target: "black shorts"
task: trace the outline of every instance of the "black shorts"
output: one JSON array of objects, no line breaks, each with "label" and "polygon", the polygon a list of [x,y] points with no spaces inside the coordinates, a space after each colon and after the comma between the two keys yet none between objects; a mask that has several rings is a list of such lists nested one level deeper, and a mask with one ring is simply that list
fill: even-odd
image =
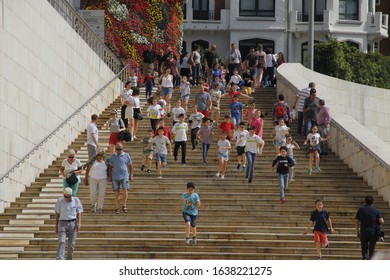
[{"label": "black shorts", "polygon": [[245,146],[237,146],[236,148],[238,156],[240,156],[244,154],[245,154]]}]

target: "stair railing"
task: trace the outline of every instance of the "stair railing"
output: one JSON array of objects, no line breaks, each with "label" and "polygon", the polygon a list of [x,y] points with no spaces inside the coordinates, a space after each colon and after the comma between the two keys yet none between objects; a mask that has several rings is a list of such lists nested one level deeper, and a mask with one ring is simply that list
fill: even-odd
[{"label": "stair railing", "polygon": [[9,177],[10,174],[20,167],[20,164],[24,163],[27,159],[43,146],[45,142],[46,142],[59,132],[64,126],[66,124],[77,115],[88,105],[105,90],[108,86],[118,78],[123,81],[125,81],[128,75],[127,70],[130,66],[130,64],[128,64],[122,68],[120,72],[113,78],[108,82],[92,96],[87,100],[78,108],[66,119],[61,123],[48,135],[33,148],[23,157],[17,162],[5,173],[0,177],[0,183],[3,183],[4,179]]},{"label": "stair railing", "polygon": [[118,74],[122,64],[116,56],[104,43],[95,33],[89,26],[87,23],[77,12],[66,0],[47,0],[57,11],[69,24],[90,47],[108,66],[115,74]]}]

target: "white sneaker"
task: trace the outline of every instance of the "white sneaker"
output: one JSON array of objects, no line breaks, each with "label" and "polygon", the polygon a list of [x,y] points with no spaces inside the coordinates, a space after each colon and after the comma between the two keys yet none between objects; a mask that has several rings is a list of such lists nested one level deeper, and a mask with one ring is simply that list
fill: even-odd
[{"label": "white sneaker", "polygon": [[220,178],[223,179],[224,179],[224,175],[221,175]]},{"label": "white sneaker", "polygon": [[220,177],[220,173],[218,173],[214,176],[216,177]]}]

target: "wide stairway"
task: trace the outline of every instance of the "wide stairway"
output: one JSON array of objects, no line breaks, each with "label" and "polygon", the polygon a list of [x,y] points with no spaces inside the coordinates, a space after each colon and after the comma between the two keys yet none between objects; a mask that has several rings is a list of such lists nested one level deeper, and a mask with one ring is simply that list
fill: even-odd
[{"label": "wide stairway", "polygon": [[[114,198],[110,183],[107,188],[104,213],[90,213],[89,188],[80,183],[79,196],[84,206],[81,231],[78,235],[74,259],[272,259],[317,259],[311,231],[306,237],[302,234],[309,221],[311,211],[315,209],[314,203],[317,198],[322,198],[326,208],[330,213],[336,233],[329,236],[330,248],[323,251],[324,259],[360,259],[360,243],[355,234],[354,219],[357,208],[363,204],[365,195],[372,194],[376,198],[375,206],[383,211],[385,222],[390,221],[390,207],[368,185],[332,153],[321,158],[322,173],[307,174],[308,159],[305,155],[302,137],[295,137],[296,128],[294,123],[291,130],[295,139],[303,149],[295,151],[296,165],[296,181],[290,184],[286,194],[286,203],[280,204],[277,174],[270,168],[275,155],[271,134],[273,127],[269,113],[276,98],[275,89],[260,89],[254,95],[257,107],[266,113],[264,135],[266,145],[262,156],[257,158],[253,183],[249,184],[244,178],[244,171],[236,169],[236,150],[232,150],[225,179],[216,178],[217,160],[214,154],[217,136],[209,152],[209,165],[203,165],[200,148],[196,151],[191,150],[190,140],[187,144],[187,165],[183,166],[169,157],[167,166],[163,171],[163,179],[158,179],[154,168],[150,176],[140,170],[142,143],[139,141],[150,127],[147,117],[141,122],[137,141],[125,143],[125,151],[130,153],[134,163],[135,173],[128,199],[128,213],[114,214]],[[0,259],[56,259],[57,238],[54,229],[55,216],[53,209],[56,199],[62,195],[62,180],[58,172],[62,161],[66,156],[65,150],[7,210],[0,217]],[[198,246],[185,246],[184,224],[181,214],[174,210],[189,181],[194,181],[202,203],[198,221]],[[108,131],[105,125],[111,109],[119,109],[120,104],[118,99],[99,115],[99,143],[108,147]],[[86,133],[82,133],[69,147],[77,151],[77,157],[83,162],[87,161]],[[377,249],[390,249],[390,242],[378,242]],[[222,116],[227,112],[228,98],[224,98],[222,104]],[[173,105],[178,95],[175,90]],[[171,126],[171,118],[165,123]],[[189,112],[192,108],[191,99]]]}]

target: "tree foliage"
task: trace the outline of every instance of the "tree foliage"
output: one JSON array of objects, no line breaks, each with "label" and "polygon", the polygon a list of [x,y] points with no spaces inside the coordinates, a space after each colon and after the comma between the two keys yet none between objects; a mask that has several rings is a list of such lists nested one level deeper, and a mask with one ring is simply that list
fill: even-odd
[{"label": "tree foliage", "polygon": [[329,41],[319,43],[315,45],[314,66],[315,71],[330,76],[348,81],[375,87],[390,89],[390,57],[388,57],[378,53],[362,53],[355,47],[349,45],[345,42],[340,42],[334,39],[330,39]]}]

